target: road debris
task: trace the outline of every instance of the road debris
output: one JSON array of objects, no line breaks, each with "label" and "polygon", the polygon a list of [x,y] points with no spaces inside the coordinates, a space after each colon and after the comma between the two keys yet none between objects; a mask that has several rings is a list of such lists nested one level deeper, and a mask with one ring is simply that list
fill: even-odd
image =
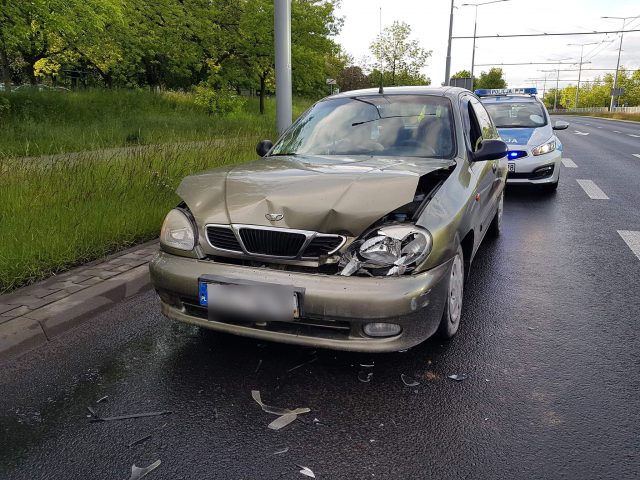
[{"label": "road debris", "polygon": [[301,469],[299,473],[300,473],[305,476],[312,478],[316,478],[314,472],[310,469],[307,467],[299,465],[295,465]]},{"label": "road debris", "polygon": [[87,409],[91,414],[92,417],[90,421],[95,422],[116,421],[130,419],[158,416],[171,414],[171,411],[163,411],[140,413],[109,417],[103,417],[97,414],[93,408],[87,406]]},{"label": "road debris", "polygon": [[153,437],[151,436],[153,435],[149,434],[135,440],[131,442],[126,446],[129,448],[131,448],[142,443],[143,443]]},{"label": "road debris", "polygon": [[449,375],[448,378],[458,382],[460,382],[466,379],[467,378],[467,374],[452,374],[454,375]]},{"label": "road debris", "polygon": [[358,380],[361,382],[365,383],[369,383],[373,375],[373,372],[366,372],[361,370],[358,374]]},{"label": "road debris", "polygon": [[286,371],[289,373],[304,366],[312,363],[318,360],[318,357],[316,356],[305,362],[295,366]]},{"label": "road debris", "polygon": [[420,385],[420,382],[419,382],[412,378],[404,374],[401,374],[401,379],[405,386],[410,387],[414,387]]},{"label": "road debris", "polygon": [[157,460],[157,461],[146,467],[142,468],[138,467],[134,464],[131,468],[131,475],[128,480],[139,480],[143,478],[154,470],[161,465],[161,460]]},{"label": "road debris", "polygon": [[100,403],[107,400],[108,398],[108,396],[104,396],[100,398],[94,403]]},{"label": "road debris", "polygon": [[286,447],[273,453],[272,455],[278,455],[283,454],[289,451],[289,447]]},{"label": "road debris", "polygon": [[261,407],[264,412],[279,416],[280,417],[273,421],[267,427],[273,430],[278,430],[288,425],[297,419],[297,416],[301,414],[308,413],[312,410],[308,408],[298,408],[293,410],[282,408],[274,407],[267,405],[262,402],[260,392],[256,390],[251,390],[252,397]]},{"label": "road debris", "polygon": [[254,374],[257,374],[262,364],[263,360],[261,359],[259,359],[257,366],[254,372]]}]

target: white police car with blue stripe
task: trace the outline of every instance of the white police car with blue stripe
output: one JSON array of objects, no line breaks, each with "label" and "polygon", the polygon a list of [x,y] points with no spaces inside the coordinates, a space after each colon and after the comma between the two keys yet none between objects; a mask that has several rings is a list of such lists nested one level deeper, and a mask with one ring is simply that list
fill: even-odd
[{"label": "white police car with blue stripe", "polygon": [[570,125],[566,122],[558,121],[552,126],[550,117],[544,105],[536,96],[537,88],[512,88],[510,89],[487,89],[475,91],[491,116],[502,139],[509,146],[507,183],[512,184],[526,184],[543,186],[549,190],[555,190],[558,186],[562,153],[562,144],[555,134],[553,130],[564,130]]}]

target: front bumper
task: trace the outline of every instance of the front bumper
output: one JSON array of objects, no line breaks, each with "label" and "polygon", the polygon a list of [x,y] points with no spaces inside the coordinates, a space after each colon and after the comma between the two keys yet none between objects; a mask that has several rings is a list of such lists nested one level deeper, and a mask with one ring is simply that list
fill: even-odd
[{"label": "front bumper", "polygon": [[[417,345],[435,333],[441,319],[447,294],[451,260],[426,272],[398,277],[346,277],[248,267],[182,257],[161,252],[150,263],[151,280],[161,299],[163,314],[172,319],[210,329],[265,340],[316,347],[365,352],[384,352],[401,350]],[[200,306],[198,300],[198,279],[206,274],[227,278],[230,282],[247,280],[280,285],[290,285],[304,289],[302,302],[303,318],[289,322],[264,322],[257,318],[255,322],[232,323],[219,319],[209,319],[205,308]],[[393,337],[373,338],[364,334],[363,325],[369,322],[395,323],[401,326],[401,332]]]},{"label": "front bumper", "polygon": [[[507,174],[507,183],[513,185],[517,184],[524,185],[541,185],[559,182],[560,169],[562,153],[559,149],[543,155],[533,156],[529,150],[527,156],[513,160],[509,160],[509,164],[513,164],[516,170]],[[540,168],[546,166],[553,166],[553,171],[550,175],[540,178],[536,175],[535,171]],[[522,149],[514,147],[514,151]]]}]

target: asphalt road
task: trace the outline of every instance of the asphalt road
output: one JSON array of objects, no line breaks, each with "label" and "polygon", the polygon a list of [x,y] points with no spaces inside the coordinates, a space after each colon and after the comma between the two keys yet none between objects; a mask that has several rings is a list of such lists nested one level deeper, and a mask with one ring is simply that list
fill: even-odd
[{"label": "asphalt road", "polygon": [[[152,292],[136,297],[6,366],[0,372],[0,479],[128,479],[132,463],[143,467],[159,459],[163,462],[147,479],[304,479],[296,465],[309,467],[319,479],[519,478],[554,479],[638,479],[640,468],[640,341],[637,334],[640,311],[640,259],[617,231],[640,232],[640,157],[640,125],[567,116],[572,126],[559,134],[576,168],[562,168],[560,186],[556,194],[510,189],[506,198],[504,234],[482,246],[467,287],[460,334],[447,345],[433,340],[407,352],[372,356],[295,348],[208,334],[163,319]],[[270,431],[266,425],[276,417],[262,411],[251,397],[251,389],[260,389],[264,403],[280,407],[309,407],[312,411],[281,431]],[[103,416],[165,410],[173,412],[164,416],[98,423],[89,422],[87,405]],[[609,199],[592,199],[576,180],[591,180]],[[416,379],[421,385],[407,388],[400,379],[402,373]],[[374,372],[369,383],[358,381],[359,371]],[[466,381],[456,382],[446,376],[467,373]],[[127,445],[150,434],[149,438],[136,446]],[[359,364],[375,364],[369,370]]]}]

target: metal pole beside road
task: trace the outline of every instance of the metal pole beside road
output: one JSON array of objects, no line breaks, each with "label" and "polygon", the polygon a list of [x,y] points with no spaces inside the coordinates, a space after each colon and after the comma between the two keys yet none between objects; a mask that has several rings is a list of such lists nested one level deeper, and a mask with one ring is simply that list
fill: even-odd
[{"label": "metal pole beside road", "polygon": [[450,82],[451,55],[452,39],[453,17],[454,4],[454,0],[451,0],[450,18],[449,31],[447,53],[446,59],[445,78],[445,83],[444,81],[445,86],[448,86]]},{"label": "metal pole beside road", "polygon": [[575,102],[575,108],[577,109],[579,106],[579,93],[582,67],[583,63],[583,52],[584,46],[593,45],[599,44],[599,42],[592,42],[588,43],[581,44],[575,43],[566,44],[569,46],[580,46],[581,50],[579,68],[578,78],[576,91]]},{"label": "metal pole beside road", "polygon": [[640,16],[620,17],[604,16],[600,18],[606,19],[623,20],[622,28],[620,32],[621,37],[620,38],[619,49],[617,58],[616,71],[615,71],[613,87],[611,94],[610,105],[609,110],[611,111],[614,107],[616,102],[615,97],[616,97],[615,92],[617,88],[618,74],[620,63],[621,54],[624,34],[624,30],[626,25],[627,20],[632,20],[640,17]]},{"label": "metal pole beside road", "polygon": [[291,68],[291,0],[274,0],[275,4],[274,14],[275,30],[275,62],[276,92],[276,113],[277,129],[280,134],[286,130],[292,122],[292,91]]}]

